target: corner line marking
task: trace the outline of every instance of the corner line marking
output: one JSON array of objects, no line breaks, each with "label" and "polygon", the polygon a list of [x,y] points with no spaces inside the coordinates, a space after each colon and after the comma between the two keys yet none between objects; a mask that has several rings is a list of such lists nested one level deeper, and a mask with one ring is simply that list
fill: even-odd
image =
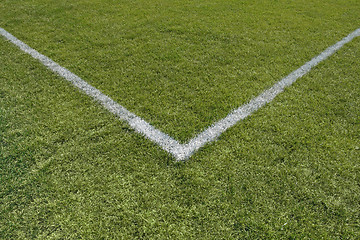
[{"label": "corner line marking", "polygon": [[91,97],[120,119],[127,122],[134,130],[160,146],[164,150],[173,155],[177,161],[182,161],[187,159],[198,150],[206,144],[213,141],[229,128],[233,126],[239,121],[244,119],[271,101],[287,87],[291,86],[295,81],[305,75],[313,68],[333,54],[356,37],[360,37],[360,27],[338,42],[331,46],[315,57],[276,83],[270,88],[264,91],[259,95],[243,105],[229,113],[226,117],[216,122],[193,138],[188,143],[182,144],[166,134],[157,129],[116,102],[96,88],[92,86],[76,75],[58,64],[51,59],[40,53],[15,37],[4,29],[0,27],[0,34],[23,51],[39,61],[48,68],[62,77],[87,95]]}]

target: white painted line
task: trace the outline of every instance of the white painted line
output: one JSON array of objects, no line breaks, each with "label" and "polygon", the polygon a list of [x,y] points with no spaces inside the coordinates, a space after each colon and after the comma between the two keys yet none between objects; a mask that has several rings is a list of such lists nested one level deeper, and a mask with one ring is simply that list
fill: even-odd
[{"label": "white painted line", "polygon": [[51,70],[56,73],[93,98],[105,107],[109,111],[117,116],[122,120],[124,120],[136,131],[142,134],[159,145],[165,150],[170,152],[179,151],[175,149],[181,148],[181,144],[166,134],[158,130],[142,119],[129,111],[125,108],[104,94],[99,90],[89,84],[73,73],[58,64],[51,59],[41,54],[37,51],[27,45],[2,28],[0,28],[0,34],[17,46],[23,51],[39,61]]},{"label": "white painted line", "polygon": [[310,70],[333,54],[347,43],[360,36],[360,28],[351,33],[340,41],[328,48],[320,54],[312,59],[296,70],[253,99],[248,103],[231,112],[227,117],[215,123],[185,144],[181,144],[166,134],[157,129],[119,104],[106,95],[77,76],[61,66],[49,58],[41,54],[24,43],[12,35],[2,28],[0,28],[0,34],[17,46],[23,51],[27,53],[39,61],[50,69],[64,78],[85,93],[101,103],[104,107],[117,116],[122,120],[126,121],[132,128],[160,146],[166,151],[170,153],[175,157],[177,161],[188,159],[192,154],[209,142],[213,141],[229,128],[233,126],[239,121],[247,117],[271,101],[287,87],[293,84],[296,80],[300,78],[310,71]]},{"label": "white painted line", "polygon": [[191,140],[185,146],[183,155],[185,159],[191,156],[196,151],[207,143],[213,141],[229,128],[235,125],[239,121],[247,117],[271,101],[288,86],[292,85],[295,81],[303,76],[313,68],[333,54],[356,37],[360,37],[360,28],[358,28],[340,41],[329,47],[323,52],[306,63],[276,83],[270,88],[251,100],[249,103],[245,104],[231,112],[228,116],[215,123],[204,131]]}]

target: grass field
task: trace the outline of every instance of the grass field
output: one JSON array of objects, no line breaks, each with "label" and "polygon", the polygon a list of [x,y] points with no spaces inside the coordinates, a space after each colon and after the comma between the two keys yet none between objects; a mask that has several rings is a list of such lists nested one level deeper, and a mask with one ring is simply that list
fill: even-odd
[{"label": "grass field", "polygon": [[[300,79],[272,102],[226,132],[216,142],[207,145],[185,162],[175,163],[173,157],[153,143],[137,133],[98,104],[0,36],[0,239],[260,239],[358,239],[360,235],[360,38],[356,38]],[[66,1],[32,0],[1,0],[0,5],[0,26],[33,48],[62,65],[162,131],[183,143],[249,100],[360,26],[360,1],[305,1],[222,1],[218,0],[198,1],[143,0],[133,1],[93,0]]]}]

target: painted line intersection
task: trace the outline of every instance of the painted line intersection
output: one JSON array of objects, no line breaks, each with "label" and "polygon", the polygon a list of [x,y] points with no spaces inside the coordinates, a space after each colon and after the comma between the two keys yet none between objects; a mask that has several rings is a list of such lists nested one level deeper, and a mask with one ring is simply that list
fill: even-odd
[{"label": "painted line intersection", "polygon": [[94,87],[89,84],[78,76],[58,64],[51,59],[41,54],[37,51],[15,37],[4,29],[0,27],[0,34],[23,51],[39,61],[48,68],[59,75],[105,107],[109,111],[118,117],[122,120],[127,122],[134,130],[157,144],[163,149],[173,155],[177,161],[186,160],[194,153],[206,144],[213,141],[229,128],[233,126],[239,121],[244,119],[271,101],[287,87],[292,85],[298,79],[305,75],[313,68],[333,54],[355,38],[360,36],[360,28],[354,31],[335,44],[329,47],[321,53],[276,83],[270,88],[266,90],[256,97],[252,99],[247,103],[234,110],[224,118],[213,124],[195,137],[191,139],[188,143],[182,144],[168,135],[162,132],[128,110]]}]

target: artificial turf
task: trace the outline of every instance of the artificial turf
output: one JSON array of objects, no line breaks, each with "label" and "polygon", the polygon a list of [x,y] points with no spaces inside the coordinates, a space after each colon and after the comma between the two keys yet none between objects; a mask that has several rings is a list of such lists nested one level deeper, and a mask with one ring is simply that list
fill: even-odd
[{"label": "artificial turf", "polygon": [[[4,39],[0,41],[0,239],[274,239],[357,239],[360,235],[360,84],[360,39],[356,38],[287,89],[272,102],[226,132],[216,142],[206,146],[184,163],[175,163],[173,158],[153,143],[139,135],[100,106]],[[159,128],[184,140],[256,93],[305,62],[359,26],[358,1],[312,1],[292,1],[288,8],[285,1],[269,1],[262,3],[211,1],[135,1],[131,2],[109,1],[4,1],[0,5],[0,25],[31,46],[65,66]],[[171,66],[176,65],[177,58],[153,60],[176,51],[176,45],[184,49],[180,58],[193,53],[195,58],[207,57],[200,63],[183,62],[185,69],[193,69],[187,79],[176,78],[171,78]],[[218,49],[223,45],[225,50],[235,51],[236,36],[249,36],[247,57],[240,59]],[[245,20],[260,28],[241,32],[227,20],[237,16],[239,7],[248,16]],[[243,69],[244,73],[232,77],[227,66],[211,60],[211,54],[229,59],[229,64]],[[166,36],[156,32],[157,26],[174,27],[172,23],[185,24],[167,34],[176,41],[163,47]],[[134,22],[122,21],[125,30],[106,21],[120,22],[120,16],[148,23],[137,28]],[[120,61],[122,43],[133,55]],[[213,102],[220,109],[211,108],[202,113],[189,111],[189,104],[196,109],[207,109]],[[196,39],[193,49],[186,49],[187,38],[193,33]],[[202,86],[201,95],[192,94],[192,81]],[[149,77],[152,61],[162,71]],[[124,39],[117,40],[121,34],[129,34],[134,44]],[[229,78],[207,78],[225,72]],[[266,22],[270,22],[268,32],[259,31]],[[145,43],[160,47],[139,49]],[[215,82],[213,87],[204,84],[205,79]],[[128,71],[129,78],[122,77],[122,68]],[[166,95],[160,96],[150,92],[158,90]],[[201,17],[207,11],[208,23]],[[293,24],[289,19],[291,15],[295,15]],[[140,61],[130,65],[131,59]],[[171,122],[179,116],[182,120]]]}]

